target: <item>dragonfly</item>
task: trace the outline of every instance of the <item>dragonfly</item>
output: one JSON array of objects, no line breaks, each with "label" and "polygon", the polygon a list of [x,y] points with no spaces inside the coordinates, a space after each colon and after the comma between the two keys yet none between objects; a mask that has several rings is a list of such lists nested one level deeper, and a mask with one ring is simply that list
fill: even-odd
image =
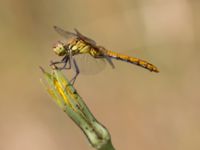
[{"label": "dragonfly", "polygon": [[[122,61],[139,66],[148,70],[152,72],[154,72],[158,73],[159,71],[157,67],[147,61],[134,57],[133,57],[115,52],[107,49],[102,46],[97,45],[95,41],[79,32],[77,29],[74,29],[75,32],[70,32],[63,29],[57,26],[54,26],[55,31],[60,35],[65,38],[64,42],[59,41],[53,46],[53,50],[55,54],[62,57],[63,58],[59,61],[51,61],[51,67],[52,65],[61,70],[66,69],[70,69],[73,67],[75,71],[75,75],[73,77],[70,81],[73,85],[78,75],[82,72],[81,68],[80,64],[81,65],[85,64],[91,71],[93,68],[89,66],[89,64],[88,59],[83,59],[85,55],[88,57],[92,58],[94,62],[101,62],[101,64],[105,64],[106,61],[112,68],[116,68],[113,62],[112,61],[113,59]],[[97,72],[104,68],[100,66],[99,64],[100,68],[96,67]],[[62,66],[58,68],[58,64],[62,64]],[[76,56],[80,56],[78,60]],[[81,61],[81,56],[83,57]]]}]

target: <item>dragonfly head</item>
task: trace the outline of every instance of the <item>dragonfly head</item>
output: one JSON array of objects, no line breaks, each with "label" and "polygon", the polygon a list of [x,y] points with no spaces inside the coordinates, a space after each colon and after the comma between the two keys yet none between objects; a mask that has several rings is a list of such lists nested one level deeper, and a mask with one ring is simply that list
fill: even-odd
[{"label": "dragonfly head", "polygon": [[60,41],[59,41],[53,46],[53,50],[56,54],[56,55],[60,56],[64,56],[66,53],[66,51],[65,44]]}]

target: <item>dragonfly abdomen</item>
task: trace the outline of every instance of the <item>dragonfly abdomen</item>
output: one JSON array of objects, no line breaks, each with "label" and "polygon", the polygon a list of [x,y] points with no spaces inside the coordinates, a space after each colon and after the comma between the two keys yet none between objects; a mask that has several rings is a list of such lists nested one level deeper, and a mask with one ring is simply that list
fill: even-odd
[{"label": "dragonfly abdomen", "polygon": [[150,71],[155,72],[159,72],[157,68],[157,67],[150,63],[144,60],[133,57],[132,57],[125,55],[116,53],[111,51],[107,51],[107,55],[112,58],[123,61],[128,62],[132,64],[134,64],[149,70]]}]

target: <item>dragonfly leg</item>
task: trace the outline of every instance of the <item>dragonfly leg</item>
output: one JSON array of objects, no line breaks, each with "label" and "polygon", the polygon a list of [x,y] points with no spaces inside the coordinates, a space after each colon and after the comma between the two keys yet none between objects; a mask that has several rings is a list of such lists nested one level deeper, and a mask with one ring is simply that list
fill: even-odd
[{"label": "dragonfly leg", "polygon": [[[64,63],[63,67],[61,67],[61,71],[63,69],[67,69],[67,70],[71,69],[71,64],[69,60],[69,57],[65,57],[65,59],[63,59],[63,63]],[[69,66],[66,65],[69,64]]]},{"label": "dragonfly leg", "polygon": [[50,63],[50,67],[51,66],[63,63],[65,62],[59,61],[51,61]]},{"label": "dragonfly leg", "polygon": [[80,71],[76,62],[74,58],[72,58],[72,63],[74,64],[76,73],[75,73],[74,77],[70,80],[70,82],[73,86],[75,82],[78,75],[79,75]]},{"label": "dragonfly leg", "polygon": [[[70,70],[71,68],[71,61],[69,61],[69,57],[67,57],[64,63],[65,63],[63,67],[64,67],[64,69]],[[70,66],[67,66],[67,62],[69,65]]]},{"label": "dragonfly leg", "polygon": [[[55,61],[54,63],[52,60],[50,66],[56,66],[56,68],[60,70],[67,69],[71,69],[71,65],[69,63],[69,67],[66,67],[69,59],[70,58],[66,56],[60,61]],[[57,64],[64,64],[62,67],[58,67]]]}]

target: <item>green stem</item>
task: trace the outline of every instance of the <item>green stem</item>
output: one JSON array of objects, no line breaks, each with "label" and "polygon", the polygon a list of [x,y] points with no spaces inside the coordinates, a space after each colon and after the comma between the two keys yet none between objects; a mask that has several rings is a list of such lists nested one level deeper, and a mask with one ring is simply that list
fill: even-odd
[{"label": "green stem", "polygon": [[51,74],[47,72],[42,69],[43,72],[45,76],[46,81],[45,86],[47,90],[59,107],[74,121],[79,128],[83,131],[91,145],[96,149],[99,150],[115,150],[111,142],[111,137],[108,130],[102,124],[98,122],[85,103],[78,93],[75,89],[65,77],[62,73],[61,71],[54,69]]}]

